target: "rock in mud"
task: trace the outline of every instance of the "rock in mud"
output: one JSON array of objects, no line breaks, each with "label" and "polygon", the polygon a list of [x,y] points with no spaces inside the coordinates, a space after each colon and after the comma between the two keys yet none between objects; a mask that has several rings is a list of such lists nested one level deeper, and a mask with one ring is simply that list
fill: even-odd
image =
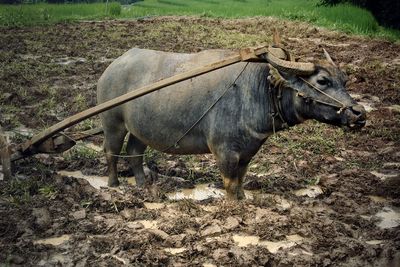
[{"label": "rock in mud", "polygon": [[185,188],[190,189],[194,188],[194,186],[193,182],[189,180],[185,180],[184,178],[173,176],[169,176],[159,175],[160,178],[161,176],[159,183],[163,188]]},{"label": "rock in mud", "polygon": [[86,210],[84,209],[80,209],[82,210],[79,210],[70,214],[74,219],[79,220],[86,218]]},{"label": "rock in mud", "polygon": [[135,210],[127,208],[125,208],[125,209],[120,212],[120,213],[125,219],[130,220],[134,219],[135,217]]},{"label": "rock in mud", "polygon": [[44,229],[50,226],[51,222],[52,222],[50,214],[48,210],[44,208],[34,208],[32,212],[32,216],[35,217],[35,225],[39,228]]},{"label": "rock in mud", "polygon": [[144,227],[144,225],[142,223],[138,222],[128,222],[126,225],[128,228],[137,230],[139,229],[143,229]]},{"label": "rock in mud", "polygon": [[261,189],[262,185],[258,177],[255,177],[255,179],[250,178],[245,181],[243,185],[243,188],[246,190],[257,190]]},{"label": "rock in mud", "polygon": [[106,192],[102,192],[101,191],[100,196],[104,201],[110,201],[112,197],[110,193]]},{"label": "rock in mud", "polygon": [[177,234],[179,235],[174,235],[170,236],[170,239],[169,240],[173,246],[177,247],[181,247],[183,246],[183,242],[186,237],[186,234]]},{"label": "rock in mud", "polygon": [[254,263],[254,257],[250,252],[238,247],[232,247],[230,253],[232,254],[236,261],[239,266],[252,266]]},{"label": "rock in mud", "polygon": [[204,238],[204,236],[209,236],[221,233],[222,231],[221,227],[218,225],[213,225],[206,227],[201,233],[201,234]]},{"label": "rock in mud", "polygon": [[240,225],[238,224],[240,224],[238,219],[234,217],[231,216],[227,218],[224,225],[223,225],[227,230],[231,230],[234,229]]},{"label": "rock in mud", "polygon": [[155,237],[160,240],[165,241],[169,238],[169,235],[165,232],[161,230],[157,229],[147,229],[148,232]]},{"label": "rock in mud", "polygon": [[213,259],[217,262],[229,262],[230,260],[230,253],[228,249],[220,248],[218,249],[216,249],[213,254]]},{"label": "rock in mud", "polygon": [[24,263],[25,262],[24,258],[23,258],[20,256],[16,255],[12,255],[11,257],[10,255],[9,262],[10,263],[13,265],[13,264],[20,265]]}]

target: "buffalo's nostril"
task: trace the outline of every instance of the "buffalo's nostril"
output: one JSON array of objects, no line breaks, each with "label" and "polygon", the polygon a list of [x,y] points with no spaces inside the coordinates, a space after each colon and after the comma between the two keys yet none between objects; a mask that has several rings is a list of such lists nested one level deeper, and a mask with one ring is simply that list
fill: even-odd
[{"label": "buffalo's nostril", "polygon": [[348,126],[353,129],[358,129],[364,127],[366,124],[366,112],[365,108],[361,105],[355,105],[350,107],[348,115]]},{"label": "buffalo's nostril", "polygon": [[365,108],[361,105],[355,105],[351,107],[351,109],[356,116],[359,116],[366,113],[366,112]]}]

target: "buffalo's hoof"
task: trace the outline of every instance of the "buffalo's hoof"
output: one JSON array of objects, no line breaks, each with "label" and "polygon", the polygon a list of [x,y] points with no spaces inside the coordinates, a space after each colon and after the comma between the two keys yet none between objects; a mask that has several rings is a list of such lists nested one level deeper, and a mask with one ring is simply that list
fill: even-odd
[{"label": "buffalo's hoof", "polygon": [[113,180],[115,181],[108,181],[108,186],[111,187],[118,187],[120,184],[118,180]]},{"label": "buffalo's hoof", "polygon": [[227,191],[226,199],[228,200],[235,201],[241,200],[245,199],[245,195],[243,189],[241,190],[236,190],[232,192],[231,190],[231,192]]}]

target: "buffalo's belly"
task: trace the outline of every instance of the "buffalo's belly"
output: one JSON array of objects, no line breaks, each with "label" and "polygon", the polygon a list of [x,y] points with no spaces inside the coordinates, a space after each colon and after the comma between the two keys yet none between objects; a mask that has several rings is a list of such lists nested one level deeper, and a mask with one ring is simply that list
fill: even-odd
[{"label": "buffalo's belly", "polygon": [[[198,118],[193,113],[192,117],[180,112],[176,113],[167,110],[156,112],[156,109],[152,109],[143,103],[138,103],[125,109],[125,114],[129,114],[125,118],[125,125],[128,131],[142,142],[147,145],[157,150],[173,154],[202,154],[210,152],[207,142],[207,133],[202,130],[205,123],[204,121],[195,124]],[[193,129],[188,130],[194,125]]]}]

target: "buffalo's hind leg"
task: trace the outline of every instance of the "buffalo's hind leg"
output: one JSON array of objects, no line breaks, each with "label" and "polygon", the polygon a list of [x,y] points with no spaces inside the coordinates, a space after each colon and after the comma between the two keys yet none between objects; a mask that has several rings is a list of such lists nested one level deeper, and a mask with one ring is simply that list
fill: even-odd
[{"label": "buffalo's hind leg", "polygon": [[227,152],[225,153],[216,155],[218,167],[221,172],[223,180],[224,187],[227,193],[227,198],[233,200],[239,200],[245,198],[244,192],[242,184],[243,182],[243,178],[247,170],[248,161],[244,163],[240,158],[239,153],[235,152]]},{"label": "buffalo's hind leg", "polygon": [[115,187],[119,185],[117,170],[118,155],[120,154],[124,141],[127,132],[123,124],[119,128],[115,125],[108,127],[103,123],[103,129],[105,138],[104,141],[104,149],[106,156],[109,174],[108,182],[108,186]]},{"label": "buffalo's hind leg", "polygon": [[143,154],[147,146],[142,142],[130,133],[127,146],[127,154],[130,156],[129,159],[130,164],[135,176],[136,182],[136,183],[139,187],[143,187],[146,183],[146,178],[145,173],[143,167]]}]

